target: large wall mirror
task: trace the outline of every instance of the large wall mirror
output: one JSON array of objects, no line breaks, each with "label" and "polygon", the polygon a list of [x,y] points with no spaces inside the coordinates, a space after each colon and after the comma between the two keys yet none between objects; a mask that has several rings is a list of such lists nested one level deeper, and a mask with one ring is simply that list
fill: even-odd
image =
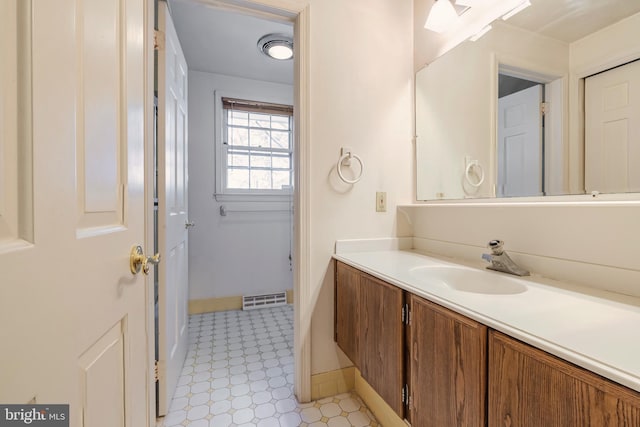
[{"label": "large wall mirror", "polygon": [[493,29],[475,42],[465,41],[420,69],[416,75],[416,110],[417,200],[428,200],[640,192],[640,1],[618,0],[531,0],[532,5],[507,21],[498,20],[492,23]]}]

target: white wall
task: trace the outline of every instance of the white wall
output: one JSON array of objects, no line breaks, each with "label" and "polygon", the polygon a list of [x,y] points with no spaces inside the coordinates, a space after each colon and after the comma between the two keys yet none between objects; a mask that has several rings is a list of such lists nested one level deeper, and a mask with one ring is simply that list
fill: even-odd
[{"label": "white wall", "polygon": [[[223,90],[230,96],[293,105],[293,90],[291,86],[189,70],[189,218],[197,224],[189,233],[189,269],[190,285],[189,296],[190,300],[274,292],[293,288],[293,279],[289,261],[291,230],[291,214],[287,212],[229,212],[227,216],[221,216],[219,212],[220,204],[228,208],[259,209],[270,203],[260,202],[217,202],[213,196],[215,192],[214,91]],[[279,209],[288,209],[289,203],[284,202],[275,207]]]},{"label": "white wall", "polygon": [[[341,239],[395,236],[396,226],[396,204],[411,202],[413,195],[412,180],[412,107],[413,77],[411,54],[412,48],[412,0],[310,0],[310,108],[311,112],[310,135],[310,205],[311,213],[310,236],[310,292],[313,306],[301,308],[312,312],[311,333],[312,373],[325,372],[351,364],[333,342],[334,279],[332,257],[336,240]],[[335,169],[341,146],[350,145],[366,164],[362,181],[352,186],[339,182]],[[389,209],[384,213],[375,212],[375,191],[387,191]]]}]

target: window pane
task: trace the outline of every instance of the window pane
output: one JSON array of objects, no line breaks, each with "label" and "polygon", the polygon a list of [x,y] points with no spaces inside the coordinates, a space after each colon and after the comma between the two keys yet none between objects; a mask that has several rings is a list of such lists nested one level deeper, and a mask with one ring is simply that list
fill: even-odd
[{"label": "window pane", "polygon": [[271,125],[273,129],[289,130],[289,116],[272,116],[272,120]]},{"label": "window pane", "polygon": [[291,184],[290,179],[290,173],[287,171],[274,171],[272,172],[273,178],[273,189],[280,189],[284,186],[288,186]]},{"label": "window pane", "polygon": [[289,132],[272,131],[271,134],[272,148],[278,148],[289,149]]},{"label": "window pane", "polygon": [[271,189],[271,171],[267,170],[251,170],[251,188],[258,189]]},{"label": "window pane", "polygon": [[227,156],[222,162],[227,180],[226,188],[232,190],[280,190],[291,186],[293,177],[292,164],[292,144],[291,137],[292,121],[289,115],[278,114],[274,115],[262,112],[249,112],[229,109],[225,112],[227,130],[225,143],[229,144],[223,152]]},{"label": "window pane", "polygon": [[274,154],[272,160],[272,166],[273,168],[284,169],[290,169],[290,158],[288,154],[281,155],[277,154]]},{"label": "window pane", "polygon": [[227,174],[227,188],[238,189],[249,189],[249,169],[228,169]]},{"label": "window pane", "polygon": [[227,161],[228,166],[240,166],[249,167],[249,158],[248,153],[244,152],[233,151],[229,151]]},{"label": "window pane", "polygon": [[247,112],[239,111],[227,110],[229,115],[229,124],[231,125],[248,126],[248,114]]},{"label": "window pane", "polygon": [[246,129],[229,127],[228,132],[228,144],[234,146],[248,146],[248,130]]},{"label": "window pane", "polygon": [[250,122],[250,126],[253,127],[268,129],[270,128],[270,115],[268,114],[250,113],[249,116]]},{"label": "window pane", "polygon": [[271,158],[270,154],[260,153],[252,153],[251,158],[251,166],[252,168],[259,167],[271,168]]},{"label": "window pane", "polygon": [[250,134],[250,145],[253,147],[261,147],[270,148],[270,139],[268,130],[261,130],[251,129]]}]

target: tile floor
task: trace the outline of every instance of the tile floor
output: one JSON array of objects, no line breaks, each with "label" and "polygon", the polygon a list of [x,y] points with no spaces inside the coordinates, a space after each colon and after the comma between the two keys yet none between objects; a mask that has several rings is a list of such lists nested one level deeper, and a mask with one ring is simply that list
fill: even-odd
[{"label": "tile floor", "polygon": [[355,394],[348,393],[305,404],[299,404],[292,393],[294,376],[293,355],[293,310],[291,305],[248,311],[232,311],[191,315],[189,323],[189,348],[183,370],[168,414],[164,420],[163,427],[183,426],[188,427],[317,427],[380,426],[371,413]]}]

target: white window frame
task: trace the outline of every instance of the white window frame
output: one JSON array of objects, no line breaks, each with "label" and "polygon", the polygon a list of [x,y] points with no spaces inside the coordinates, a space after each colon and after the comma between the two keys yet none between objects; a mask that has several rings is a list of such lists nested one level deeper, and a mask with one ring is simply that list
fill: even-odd
[{"label": "white window frame", "polygon": [[[260,201],[269,202],[290,202],[293,192],[293,187],[280,190],[254,189],[250,190],[244,189],[226,189],[226,175],[227,169],[226,158],[227,146],[224,144],[226,136],[226,127],[225,111],[222,105],[222,98],[227,98],[244,99],[267,103],[282,104],[292,104],[285,99],[278,99],[261,97],[245,93],[229,92],[217,90],[214,92],[215,112],[215,189],[214,198],[220,202],[230,201],[247,202],[256,202]],[[292,186],[294,181],[293,158],[293,118],[291,118],[290,141],[290,145],[292,152],[292,157],[291,161],[292,169]]]}]

